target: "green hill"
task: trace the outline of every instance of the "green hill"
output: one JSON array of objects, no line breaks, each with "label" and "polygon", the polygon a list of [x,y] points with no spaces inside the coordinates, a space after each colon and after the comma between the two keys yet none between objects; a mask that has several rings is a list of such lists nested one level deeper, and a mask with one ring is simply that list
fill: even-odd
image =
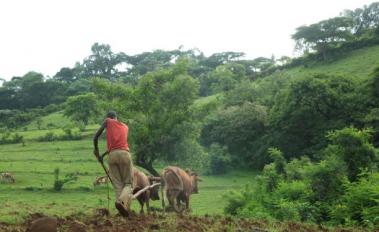
[{"label": "green hill", "polygon": [[340,58],[333,61],[325,62],[320,62],[312,64],[307,67],[303,66],[287,69],[277,72],[276,72],[270,76],[274,76],[279,73],[284,76],[288,76],[292,77],[301,76],[317,73],[329,74],[336,75],[345,75],[362,79],[368,78],[372,72],[375,67],[379,66],[379,45],[374,46],[358,49],[350,52],[344,55]]},{"label": "green hill", "polygon": [[58,112],[52,113],[48,115],[38,118],[34,120],[29,124],[25,127],[29,130],[45,129],[52,128],[60,128],[73,123],[73,122],[62,114],[64,113],[60,111]]}]

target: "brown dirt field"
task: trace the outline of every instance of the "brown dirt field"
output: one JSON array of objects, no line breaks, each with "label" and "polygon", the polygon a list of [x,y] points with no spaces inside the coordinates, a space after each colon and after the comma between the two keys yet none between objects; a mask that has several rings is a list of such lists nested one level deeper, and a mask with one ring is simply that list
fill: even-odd
[{"label": "brown dirt field", "polygon": [[[88,231],[110,232],[149,231],[169,231],[173,232],[177,231],[190,232],[213,231],[221,232],[238,231],[243,232],[248,231],[255,232],[276,231],[280,232],[305,231],[303,232],[324,231],[348,232],[365,231],[357,229],[330,229],[318,226],[301,223],[290,222],[282,223],[270,223],[266,221],[258,221],[246,219],[238,219],[230,217],[220,216],[195,216],[186,214],[181,216],[173,213],[154,213],[142,215],[133,214],[126,218],[118,216],[107,216],[105,210],[96,210],[93,216],[77,217],[56,218],[57,224],[57,231],[83,232]],[[31,214],[23,224],[15,225],[0,224],[0,232],[14,232],[29,231],[33,223],[44,220],[40,220],[46,216],[39,214]]]}]

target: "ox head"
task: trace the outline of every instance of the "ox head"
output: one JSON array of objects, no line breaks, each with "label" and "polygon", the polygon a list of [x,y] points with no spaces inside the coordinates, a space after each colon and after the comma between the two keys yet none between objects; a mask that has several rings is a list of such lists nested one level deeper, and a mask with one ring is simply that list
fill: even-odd
[{"label": "ox head", "polygon": [[195,172],[191,170],[187,169],[186,171],[189,176],[190,174],[191,179],[192,191],[192,193],[196,193],[195,194],[199,193],[198,188],[198,182],[199,182],[203,181],[199,178],[199,175]]}]

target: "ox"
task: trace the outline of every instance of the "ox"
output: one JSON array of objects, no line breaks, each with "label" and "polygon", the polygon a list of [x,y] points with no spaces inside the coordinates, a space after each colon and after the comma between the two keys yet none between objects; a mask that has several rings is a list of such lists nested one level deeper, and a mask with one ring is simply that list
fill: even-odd
[{"label": "ox", "polygon": [[162,203],[163,209],[165,209],[164,196],[165,195],[169,202],[170,206],[172,206],[177,213],[182,211],[180,202],[183,201],[185,204],[185,209],[189,209],[189,198],[192,193],[198,194],[198,181],[201,181],[197,174],[189,170],[185,171],[178,167],[171,166],[164,169],[161,176],[164,187],[164,195],[162,192]]},{"label": "ox", "polygon": [[[143,172],[138,170],[139,169],[134,168],[133,171],[133,194],[135,194],[141,190],[146,188],[147,187],[153,185],[152,180],[149,179]],[[155,186],[154,188],[148,189],[137,197],[138,202],[139,201],[141,208],[140,213],[143,213],[144,204],[146,204],[147,212],[151,211],[150,210],[149,201],[150,199],[155,200],[159,200],[159,195],[158,190],[159,186]]]}]

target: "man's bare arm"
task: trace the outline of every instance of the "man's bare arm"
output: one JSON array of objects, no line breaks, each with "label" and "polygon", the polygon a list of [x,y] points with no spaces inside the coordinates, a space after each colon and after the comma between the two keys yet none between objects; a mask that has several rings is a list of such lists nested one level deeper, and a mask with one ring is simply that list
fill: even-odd
[{"label": "man's bare arm", "polygon": [[99,157],[98,140],[99,136],[100,137],[107,125],[105,120],[102,125],[98,130],[95,135],[93,140],[94,146],[94,153],[96,157]]}]

